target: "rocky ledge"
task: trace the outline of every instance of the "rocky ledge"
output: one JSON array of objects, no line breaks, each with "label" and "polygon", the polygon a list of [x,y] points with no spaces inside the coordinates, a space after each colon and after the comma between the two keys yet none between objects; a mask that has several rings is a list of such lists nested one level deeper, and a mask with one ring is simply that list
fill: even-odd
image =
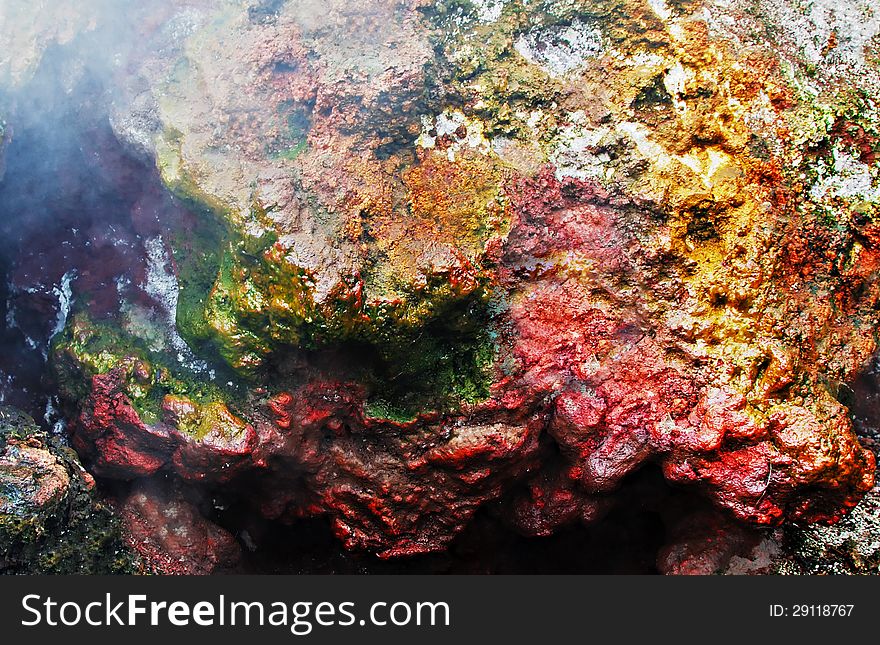
[{"label": "rocky ledge", "polygon": [[[182,215],[137,243],[144,263],[136,295],[121,282],[107,286],[118,306],[96,313],[84,278],[73,283],[73,311],[52,341],[50,357],[73,447],[99,480],[134,482],[121,510],[145,557],[161,569],[168,553],[198,553],[183,569],[202,572],[235,563],[239,545],[185,496],[229,496],[263,519],[283,522],[324,516],[346,548],[392,558],[442,550],[488,505],[522,534],[544,537],[573,524],[599,522],[618,502],[617,491],[633,473],[653,463],[671,485],[698,494],[721,513],[716,523],[735,528],[839,523],[874,485],[875,457],[854,432],[851,384],[875,355],[880,294],[880,112],[880,15],[867,0],[815,1],[808,10],[787,1],[591,0],[576,2],[370,0],[330,2],[179,3],[144,26],[143,48],[118,77],[110,122],[128,154],[153,164]],[[154,535],[149,528],[172,508],[180,523],[176,537]],[[662,556],[661,570],[692,570],[683,545]],[[682,535],[698,535],[691,518]],[[130,217],[143,222],[142,201]]]}]

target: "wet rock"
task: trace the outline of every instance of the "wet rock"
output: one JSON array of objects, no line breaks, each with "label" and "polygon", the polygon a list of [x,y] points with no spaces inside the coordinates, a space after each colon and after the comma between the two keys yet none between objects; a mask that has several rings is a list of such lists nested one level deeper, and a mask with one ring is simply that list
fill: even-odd
[{"label": "wet rock", "polygon": [[577,489],[576,484],[569,479],[564,472],[545,467],[542,471],[533,476],[525,483],[524,490],[506,499],[502,516],[521,534],[527,536],[549,536],[564,527],[581,523],[587,525],[600,521],[615,502],[610,497],[598,495],[586,495]]},{"label": "wet rock", "polygon": [[148,570],[168,575],[204,575],[235,566],[240,556],[240,549],[232,535],[203,517],[198,508],[186,498],[180,489],[172,484],[158,479],[147,482],[139,482],[134,485],[127,497],[120,505],[120,516],[124,525],[126,541],[130,547],[141,556]]},{"label": "wet rock", "polygon": [[113,514],[97,493],[94,479],[81,466],[75,454],[41,432],[30,417],[10,407],[0,405],[0,570],[4,573],[49,573],[70,574],[131,573],[138,569],[138,558],[125,547],[121,537],[120,528]]},{"label": "wet rock", "polygon": [[[444,549],[480,507],[517,488],[521,493],[501,510],[525,532],[541,536],[573,522],[595,521],[627,477],[649,463],[659,463],[668,482],[697,492],[737,521],[757,526],[839,522],[874,485],[875,459],[857,440],[840,384],[852,381],[876,350],[880,198],[878,112],[869,96],[880,80],[874,58],[879,27],[873,18],[819,56],[807,36],[829,32],[819,14],[774,0],[747,6],[702,2],[506,3],[498,15],[447,3],[373,1],[363,5],[331,1],[320,17],[299,2],[277,3],[269,13],[233,3],[186,9],[186,29],[156,29],[156,38],[167,45],[146,56],[114,113],[114,128],[138,153],[152,156],[166,186],[197,215],[194,227],[166,234],[172,274],[147,271],[145,290],[166,314],[135,326],[128,307],[102,321],[75,315],[55,344],[54,361],[71,418],[73,443],[96,474],[116,479],[169,475],[207,488],[234,491],[246,482],[254,511],[274,521],[324,514],[346,546],[390,557]],[[727,518],[712,530],[681,524],[693,540],[663,554],[663,569],[676,572],[722,570],[744,549],[765,548]],[[745,12],[790,33],[780,40],[746,27]],[[856,15],[866,4],[846,0],[844,15]]]},{"label": "wet rock", "polygon": [[72,442],[96,475],[118,479],[135,479],[151,475],[167,465],[185,479],[197,482],[223,482],[235,475],[242,461],[253,453],[257,438],[254,429],[231,413],[226,405],[220,401],[200,402],[173,394],[166,394],[160,403],[161,420],[151,424],[144,422],[145,411],[136,409],[131,386],[140,387],[139,394],[156,397],[155,390],[164,389],[137,382],[141,379],[153,379],[152,367],[134,358],[127,366],[120,365],[106,374],[96,374],[91,377],[91,388],[72,431]]}]

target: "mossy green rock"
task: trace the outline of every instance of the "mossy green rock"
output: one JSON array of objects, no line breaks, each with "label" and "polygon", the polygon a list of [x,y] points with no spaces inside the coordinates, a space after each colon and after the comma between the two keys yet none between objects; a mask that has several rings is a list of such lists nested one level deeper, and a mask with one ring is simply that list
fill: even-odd
[{"label": "mossy green rock", "polygon": [[123,542],[117,522],[111,511],[96,495],[94,481],[83,469],[73,451],[43,433],[29,416],[13,408],[0,406],[0,572],[15,574],[41,573],[64,574],[88,574],[131,573],[137,571],[137,561]]}]

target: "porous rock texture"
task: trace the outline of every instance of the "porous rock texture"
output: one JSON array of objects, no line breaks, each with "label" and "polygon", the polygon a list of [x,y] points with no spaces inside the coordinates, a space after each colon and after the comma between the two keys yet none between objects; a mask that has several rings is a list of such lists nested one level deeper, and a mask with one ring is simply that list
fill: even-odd
[{"label": "porous rock texture", "polygon": [[[800,3],[777,0],[394,1],[188,2],[145,28],[145,52],[114,103],[113,128],[134,154],[154,160],[164,183],[194,216],[144,245],[151,263],[142,283],[147,301],[122,303],[117,315],[100,318],[81,310],[55,340],[54,364],[71,422],[72,443],[96,477],[127,480],[168,477],[204,491],[244,491],[253,511],[273,521],[326,515],[345,546],[389,557],[442,550],[481,506],[502,499],[506,520],[527,535],[547,535],[570,523],[599,521],[625,477],[648,463],[659,464],[668,482],[697,491],[732,519],[754,525],[835,523],[874,485],[875,457],[858,443],[846,403],[846,387],[876,351],[880,258],[880,119],[874,99],[880,86],[880,12],[866,0]],[[235,559],[226,537],[216,538],[217,552],[207,562]],[[135,491],[127,507],[155,514]]]},{"label": "porous rock texture", "polygon": [[[846,517],[832,526],[819,524],[789,523],[779,527],[755,527],[735,522],[719,510],[683,508],[681,504],[667,512],[666,524],[669,528],[665,544],[658,554],[657,567],[660,573],[698,575],[789,575],[880,574],[880,541],[877,536],[880,529],[880,487],[875,480],[875,485]],[[862,397],[852,406],[860,438],[876,457],[880,448],[878,428],[872,424],[874,417],[866,418],[861,413],[876,406],[878,374],[875,363],[855,384],[854,395]]]}]

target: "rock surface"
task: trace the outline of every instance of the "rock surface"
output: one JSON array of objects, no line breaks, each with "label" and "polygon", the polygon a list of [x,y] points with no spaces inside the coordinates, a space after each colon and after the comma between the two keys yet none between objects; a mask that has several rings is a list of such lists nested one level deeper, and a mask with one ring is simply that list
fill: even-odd
[{"label": "rock surface", "polygon": [[[878,76],[864,56],[829,58],[839,79],[793,48],[779,53],[762,40],[737,48],[739,35],[716,29],[693,4],[670,8],[600,1],[570,8],[508,6],[488,25],[464,6],[375,2],[359,8],[330,4],[321,16],[304,3],[285,3],[268,15],[225,8],[195,24],[169,67],[153,61],[145,67],[152,94],[152,132],[120,130],[151,148],[168,187],[205,209],[224,227],[215,280],[189,260],[195,252],[171,241],[178,269],[177,327],[193,348],[224,360],[242,378],[265,384],[265,396],[246,392],[229,412],[227,395],[188,401],[149,374],[140,388],[161,404],[154,423],[145,423],[133,402],[137,368],[124,370],[125,354],[93,373],[74,441],[103,477],[139,477],[165,468],[184,478],[219,482],[242,469],[261,474],[266,517],[328,512],[346,544],[390,556],[442,548],[478,508],[515,481],[553,461],[541,437],[557,444],[563,469],[549,495],[570,495],[592,508],[643,462],[659,459],[670,482],[695,486],[742,520],[760,523],[835,521],[873,484],[874,460],[857,442],[833,384],[849,380],[874,351],[875,252],[870,237],[876,211],[871,106],[836,83],[869,70],[863,89]],[[538,499],[531,519],[549,531]],[[341,32],[359,55],[347,56],[339,46]],[[561,523],[585,514],[551,513]],[[191,409],[185,423],[173,407]]]},{"label": "rock surface", "polygon": [[721,514],[709,512],[689,515],[674,528],[668,543],[658,555],[658,571],[668,575],[855,575],[880,574],[880,541],[877,537],[880,496],[876,488],[866,494],[861,502],[849,515],[833,526],[788,525],[783,528],[760,530],[736,523]]},{"label": "rock surface", "polygon": [[[874,485],[875,459],[854,434],[846,388],[875,353],[880,255],[880,116],[873,98],[880,87],[880,14],[865,0],[814,3],[610,0],[560,2],[332,2],[189,3],[144,26],[144,50],[124,72],[112,117],[114,131],[133,153],[153,160],[165,184],[191,213],[145,241],[141,297],[123,296],[117,311],[96,315],[81,306],[54,341],[53,360],[75,448],[95,475],[109,480],[174,479],[206,494],[247,490],[251,511],[273,521],[325,515],[346,547],[391,557],[443,550],[484,505],[498,500],[508,522],[527,535],[548,535],[572,523],[597,521],[613,504],[622,481],[648,463],[660,464],[667,482],[697,492],[727,515],[697,536],[698,519],[683,520],[681,531],[709,547],[669,546],[660,568],[677,572],[725,569],[737,550],[752,548],[751,530],[741,527],[839,522]],[[202,572],[235,560],[230,542],[186,507],[192,532],[162,548],[184,551],[203,539],[217,544],[184,566]],[[133,493],[124,506],[141,533],[171,500],[173,484],[149,504]],[[742,533],[728,547],[713,535]]]},{"label": "rock surface", "polygon": [[106,574],[111,573],[130,573],[139,570],[139,560],[127,548],[122,538],[120,526],[109,508],[99,500],[92,476],[85,471],[74,453],[46,436],[27,415],[7,406],[0,406],[0,573]]},{"label": "rock surface", "polygon": [[232,535],[203,517],[197,505],[187,499],[182,491],[171,483],[159,480],[137,483],[120,505],[120,516],[125,526],[127,543],[142,559],[146,569],[168,575],[205,575],[231,568],[237,564],[240,556],[240,548]]}]

